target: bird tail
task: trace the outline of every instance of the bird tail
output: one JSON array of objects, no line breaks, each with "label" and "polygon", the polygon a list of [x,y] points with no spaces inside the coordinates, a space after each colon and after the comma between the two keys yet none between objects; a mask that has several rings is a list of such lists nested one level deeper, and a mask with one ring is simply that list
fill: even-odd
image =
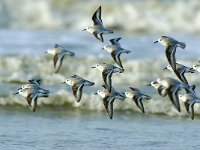
[{"label": "bird tail", "polygon": [[181,42],[180,42],[176,45],[179,47],[183,49],[185,49],[186,45],[185,43]]},{"label": "bird tail", "polygon": [[114,33],[112,30],[108,29],[107,28],[104,32],[104,34],[107,34]]}]

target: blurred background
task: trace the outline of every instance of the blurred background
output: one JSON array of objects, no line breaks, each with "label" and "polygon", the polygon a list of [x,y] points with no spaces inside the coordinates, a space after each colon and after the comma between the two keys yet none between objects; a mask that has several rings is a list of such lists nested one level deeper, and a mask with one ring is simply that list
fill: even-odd
[{"label": "blurred background", "polygon": [[[165,54],[165,49],[162,45],[153,43],[162,35],[170,36],[187,45],[185,50],[177,48],[176,56],[177,62],[190,67],[198,63],[200,59],[200,0],[0,0],[0,117],[1,121],[0,132],[0,149],[60,149],[114,149],[136,149],[140,150],[147,149],[199,149],[199,134],[196,129],[198,129],[200,120],[200,104],[194,104],[195,120],[191,121],[181,101],[181,114],[176,110],[168,98],[159,96],[155,88],[145,86],[159,77],[176,77],[172,72],[163,70],[168,64]],[[151,100],[144,102],[145,114],[140,111],[130,98],[122,102],[116,100],[114,104],[114,116],[112,121],[108,118],[101,98],[94,94],[103,84],[99,70],[90,68],[96,64],[104,62],[117,65],[106,51],[102,51],[103,46],[110,44],[109,39],[122,36],[120,43],[123,48],[131,51],[129,55],[124,54],[121,57],[125,72],[121,74],[114,74],[112,78],[114,88],[120,92],[129,91],[130,86],[138,88],[144,93],[151,96]],[[34,78],[42,78],[42,87],[51,91],[49,98],[39,98],[36,113],[30,112],[25,98],[14,94],[21,85]],[[102,8],[102,19],[105,27],[113,30],[115,34],[104,35],[104,44],[95,38],[92,34],[82,31],[85,27],[93,25],[92,15],[101,4]],[[84,87],[83,94],[80,104],[76,102],[72,93],[71,87],[59,84],[74,73],[96,83],[93,87]],[[60,44],[71,51],[75,52],[75,57],[65,57],[59,73],[54,73],[53,62],[53,57],[45,53],[48,48],[53,48],[55,44]],[[196,91],[200,91],[200,74],[197,72],[193,74],[185,74],[190,85],[196,84]]]},{"label": "blurred background", "polygon": [[127,0],[124,1],[120,0],[50,0],[17,0],[19,1],[11,0],[0,0],[0,19],[1,17],[0,25],[1,29],[18,29],[25,30],[23,29],[57,30],[82,29],[86,25],[92,24],[91,17],[93,13],[97,8],[100,4],[103,7],[102,16],[104,23],[107,27],[127,33],[138,33],[153,34],[158,33],[162,34],[173,33],[183,33],[200,34],[200,4],[198,0],[193,0],[189,1],[185,0]]}]

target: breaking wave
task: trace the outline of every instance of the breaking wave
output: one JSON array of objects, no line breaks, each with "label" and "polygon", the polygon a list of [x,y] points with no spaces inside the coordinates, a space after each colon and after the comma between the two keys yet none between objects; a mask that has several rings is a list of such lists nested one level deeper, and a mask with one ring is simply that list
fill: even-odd
[{"label": "breaking wave", "polygon": [[[52,58],[48,56],[34,56],[34,57],[26,55],[6,55],[0,57],[0,70],[1,76],[0,81],[3,85],[0,86],[0,106],[19,106],[26,107],[28,109],[26,100],[22,96],[13,95],[20,86],[32,78],[42,78],[42,87],[49,89],[52,92],[49,98],[42,98],[38,99],[38,106],[51,106],[55,107],[62,106],[66,106],[70,108],[77,108],[87,110],[105,111],[101,98],[94,94],[102,85],[101,75],[99,71],[95,69],[91,69],[97,62],[96,56],[91,56],[75,58],[66,58],[63,63],[63,65],[59,73],[54,73]],[[146,113],[153,114],[165,114],[175,116],[183,115],[187,116],[183,103],[181,103],[182,113],[178,113],[167,97],[163,98],[158,95],[154,88],[145,86],[150,82],[161,76],[173,76],[171,72],[161,70],[165,65],[159,58],[152,60],[124,60],[124,64],[125,72],[121,74],[113,74],[113,85],[118,90],[123,92],[129,90],[129,86],[140,88],[145,93],[153,97],[150,101],[144,101],[144,105]],[[81,102],[77,104],[72,94],[71,87],[59,84],[66,78],[74,74],[77,74],[95,82],[94,87],[85,87]],[[126,99],[124,102],[116,100],[114,107],[115,110],[132,111],[140,112],[132,100]],[[194,74],[187,75],[190,84],[197,84],[197,91],[199,91],[200,82],[198,79],[200,74],[196,73]],[[195,104],[195,114],[200,114],[200,105]],[[184,64],[190,66],[194,63],[193,60],[184,61]],[[107,62],[107,58],[100,58],[99,62]],[[111,60],[110,63],[114,63]]]},{"label": "breaking wave", "polygon": [[0,14],[1,20],[0,27],[4,28],[25,29],[55,29],[78,28],[79,30],[84,27],[92,24],[91,17],[95,10],[102,4],[103,10],[102,15],[105,25],[115,30],[120,30],[128,32],[151,33],[160,33],[179,32],[200,33],[200,4],[198,0],[188,1],[170,0],[166,1],[152,0],[151,1],[147,0],[139,1],[141,0],[129,0],[123,1],[119,0],[111,1],[107,1],[81,0],[67,0],[63,1],[51,0],[48,1],[44,0],[37,1],[33,0],[17,0],[19,1],[11,0],[0,0]]}]

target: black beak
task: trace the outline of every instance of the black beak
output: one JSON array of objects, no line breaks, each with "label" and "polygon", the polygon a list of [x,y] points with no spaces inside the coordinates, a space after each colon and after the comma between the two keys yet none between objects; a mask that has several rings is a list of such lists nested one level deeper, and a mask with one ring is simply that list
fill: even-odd
[{"label": "black beak", "polygon": [[97,95],[97,93],[94,93],[94,95]]},{"label": "black beak", "polygon": [[65,82],[60,83],[63,84],[65,84]]},{"label": "black beak", "polygon": [[13,94],[15,95],[20,94],[18,93],[20,92],[16,92],[16,93]]},{"label": "black beak", "polygon": [[153,42],[155,43],[159,42],[157,41]]},{"label": "black beak", "polygon": [[101,50],[104,50],[104,48],[101,48]]},{"label": "black beak", "polygon": [[83,31],[87,30],[85,29],[81,30]]},{"label": "black beak", "polygon": [[168,68],[166,67],[164,68],[162,69],[165,70]]},{"label": "black beak", "polygon": [[151,83],[147,85],[147,86],[151,86]]},{"label": "black beak", "polygon": [[90,68],[94,69],[92,68],[97,68],[93,66]]}]

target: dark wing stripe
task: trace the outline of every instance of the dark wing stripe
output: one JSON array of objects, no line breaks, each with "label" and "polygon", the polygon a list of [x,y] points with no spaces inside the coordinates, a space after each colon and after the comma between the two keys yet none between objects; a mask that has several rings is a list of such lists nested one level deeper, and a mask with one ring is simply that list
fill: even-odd
[{"label": "dark wing stripe", "polygon": [[166,56],[169,63],[174,71],[176,71],[176,57],[175,59],[176,47],[178,46],[174,45],[176,46],[168,46],[166,49]]}]

